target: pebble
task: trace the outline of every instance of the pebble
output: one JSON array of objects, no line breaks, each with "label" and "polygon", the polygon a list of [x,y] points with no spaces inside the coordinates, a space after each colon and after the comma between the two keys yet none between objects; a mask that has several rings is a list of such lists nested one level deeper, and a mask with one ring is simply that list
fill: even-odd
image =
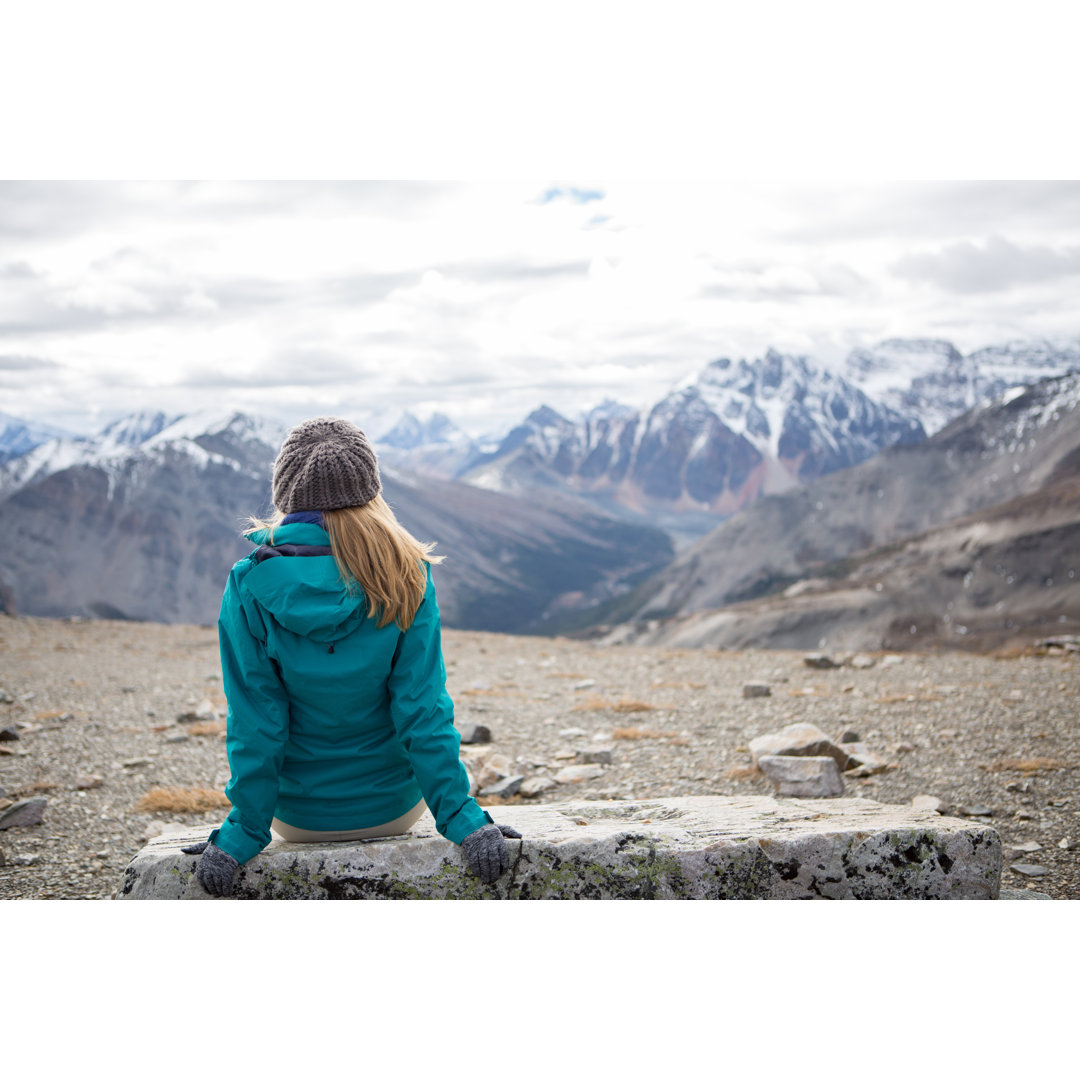
[{"label": "pebble", "polygon": [[573,684],[573,690],[578,691],[590,688],[596,685],[596,681],[593,679],[586,679]]},{"label": "pebble", "polygon": [[607,765],[612,763],[613,753],[612,749],[608,748],[599,748],[591,750],[584,750],[580,752],[580,761],[584,764],[590,764]]},{"label": "pebble", "polygon": [[552,755],[555,760],[576,760],[579,752],[575,750],[566,748],[557,751]]},{"label": "pebble", "polygon": [[13,726],[4,729],[0,730],[0,741],[15,741],[21,738]]},{"label": "pebble", "polygon": [[99,787],[103,784],[104,780],[102,776],[95,774],[78,774],[75,779],[75,788],[78,790],[89,790]]},{"label": "pebble", "polygon": [[1027,810],[1018,810],[1015,815],[1016,818],[1020,820],[1037,820],[1038,816],[1037,814]]},{"label": "pebble", "polygon": [[1057,846],[1061,849],[1066,851],[1073,850],[1077,845],[1070,837],[1064,837],[1059,841]]},{"label": "pebble", "polygon": [[45,797],[40,796],[18,801],[0,814],[0,830],[16,827],[26,827],[41,824],[48,801]]},{"label": "pebble", "polygon": [[991,817],[995,813],[992,809],[984,805],[978,804],[979,805],[961,806],[957,808],[957,813],[962,816],[973,817]]},{"label": "pebble", "polygon": [[589,734],[585,729],[578,727],[571,727],[569,728],[563,729],[558,733],[563,737],[583,737]]},{"label": "pebble", "polygon": [[15,856],[12,860],[12,865],[19,866],[31,866],[37,864],[41,859],[41,855],[37,853],[29,854]]},{"label": "pebble", "polygon": [[876,662],[874,658],[865,654],[857,654],[850,660],[850,666],[856,669],[864,670],[874,667]]},{"label": "pebble", "polygon": [[945,814],[949,808],[948,803],[936,797],[929,795],[918,795],[913,798],[911,804],[915,809],[931,811],[941,814]]},{"label": "pebble", "polygon": [[762,683],[745,683],[742,688],[742,696],[745,698],[754,698],[767,697],[771,696],[771,689],[769,685]]},{"label": "pebble", "polygon": [[1006,845],[1012,850],[1028,853],[1032,853],[1043,849],[1043,845],[1036,841],[1033,840],[1025,842]]},{"label": "pebble", "polygon": [[506,797],[512,796],[520,790],[525,778],[521,775],[506,776],[483,788],[478,792],[481,797],[489,796]]},{"label": "pebble", "polygon": [[190,741],[190,737],[184,733],[179,733],[168,736],[163,740],[169,744],[176,744]]},{"label": "pebble", "polygon": [[803,656],[803,663],[808,667],[822,670],[836,668],[840,666],[829,656],[823,653],[810,653]]},{"label": "pebble", "polygon": [[151,758],[135,758],[133,759],[126,760],[120,763],[123,768],[135,768],[147,765],[154,764]]},{"label": "pebble", "polygon": [[603,768],[598,765],[589,765],[582,764],[567,766],[558,771],[554,777],[554,781],[558,784],[578,783],[603,776]]},{"label": "pebble", "polygon": [[7,690],[0,688],[0,703],[7,704],[14,703],[14,699]]},{"label": "pebble", "polygon": [[841,744],[848,743],[855,743],[862,742],[862,736],[856,731],[850,728],[844,730],[839,737],[839,741]]},{"label": "pebble", "polygon": [[460,726],[461,743],[469,745],[476,744],[485,744],[492,742],[492,734],[490,728],[484,725],[479,724],[467,723]]},{"label": "pebble", "polygon": [[528,779],[523,782],[519,790],[522,795],[528,797],[534,797],[557,786],[556,781],[549,777],[545,776],[535,776]]},{"label": "pebble", "polygon": [[1042,866],[1026,863],[1015,863],[1010,866],[1010,869],[1026,877],[1040,877],[1045,876],[1050,872],[1047,868]]}]

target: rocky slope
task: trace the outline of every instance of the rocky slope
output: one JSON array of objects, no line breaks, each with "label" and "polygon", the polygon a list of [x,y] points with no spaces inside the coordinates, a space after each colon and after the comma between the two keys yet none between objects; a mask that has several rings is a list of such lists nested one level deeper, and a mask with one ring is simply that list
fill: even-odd
[{"label": "rocky slope", "polygon": [[[1047,633],[1046,620],[1080,615],[1075,589],[1074,540],[1080,516],[1076,479],[1080,466],[1080,374],[1045,381],[1030,389],[1010,392],[991,405],[976,409],[920,445],[894,448],[861,465],[761,501],[716,529],[655,577],[592,616],[595,622],[632,624],[616,632],[621,639],[738,645],[750,643],[809,647],[835,630],[861,635],[856,643],[897,646],[898,627],[954,627],[941,621],[960,597],[943,583],[959,576],[968,596],[981,598],[964,626],[992,611],[1001,631],[1026,628]],[[1054,580],[1054,591],[1026,592],[1017,581]],[[995,587],[971,586],[976,575],[989,573],[997,566]],[[769,602],[719,613],[717,609],[768,595]]]}]

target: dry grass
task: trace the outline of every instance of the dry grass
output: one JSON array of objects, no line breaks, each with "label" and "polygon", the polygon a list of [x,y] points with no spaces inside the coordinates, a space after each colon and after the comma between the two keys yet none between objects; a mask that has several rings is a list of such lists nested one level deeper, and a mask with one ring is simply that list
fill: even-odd
[{"label": "dry grass", "polygon": [[736,780],[753,779],[765,776],[755,764],[748,765],[734,766],[726,771],[725,776],[727,778]]},{"label": "dry grass", "polygon": [[1072,768],[1068,763],[1056,759],[1041,757],[1025,759],[998,759],[988,766],[981,766],[990,772],[1015,771],[1030,774],[1042,771],[1052,771]]},{"label": "dry grass", "polygon": [[222,792],[204,787],[186,788],[167,788],[157,787],[146,792],[135,805],[135,811],[146,813],[198,813],[218,809],[228,809],[231,805]]},{"label": "dry grass", "polygon": [[674,706],[666,705],[659,705],[625,697],[613,702],[597,696],[592,696],[572,708],[573,712],[589,711],[611,711],[619,713],[629,713],[665,709],[673,710]]},{"label": "dry grass", "polygon": [[222,734],[226,732],[226,724],[223,722],[197,722],[186,726],[184,730],[190,735],[199,736],[206,736]]},{"label": "dry grass", "polygon": [[612,733],[612,738],[618,740],[664,739],[673,745],[689,745],[689,740],[683,736],[673,732],[666,733],[637,727],[623,727],[615,729]]},{"label": "dry grass", "polygon": [[876,699],[876,702],[882,704],[909,703],[919,701],[927,701],[927,702],[944,700],[942,695],[930,693],[924,693],[922,694],[893,694],[885,695]]}]

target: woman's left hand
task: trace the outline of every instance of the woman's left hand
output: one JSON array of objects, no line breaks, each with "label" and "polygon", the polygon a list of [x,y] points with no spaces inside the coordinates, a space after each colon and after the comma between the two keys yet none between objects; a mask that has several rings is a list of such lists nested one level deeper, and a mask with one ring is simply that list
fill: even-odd
[{"label": "woman's left hand", "polygon": [[504,837],[521,839],[523,835],[511,826],[492,823],[484,826],[465,837],[461,844],[470,868],[481,880],[482,884],[491,884],[510,867],[510,857]]},{"label": "woman's left hand", "polygon": [[235,858],[208,841],[181,848],[182,853],[202,856],[196,868],[196,878],[205,890],[213,896],[228,897],[232,895],[234,878],[240,864]]}]

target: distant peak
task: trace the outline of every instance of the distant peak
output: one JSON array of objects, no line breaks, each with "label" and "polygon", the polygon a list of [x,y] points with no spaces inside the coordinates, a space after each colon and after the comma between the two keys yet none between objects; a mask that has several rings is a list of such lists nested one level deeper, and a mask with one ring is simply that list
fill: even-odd
[{"label": "distant peak", "polygon": [[570,421],[548,405],[542,405],[527,416],[526,424],[539,428],[570,425]]}]

